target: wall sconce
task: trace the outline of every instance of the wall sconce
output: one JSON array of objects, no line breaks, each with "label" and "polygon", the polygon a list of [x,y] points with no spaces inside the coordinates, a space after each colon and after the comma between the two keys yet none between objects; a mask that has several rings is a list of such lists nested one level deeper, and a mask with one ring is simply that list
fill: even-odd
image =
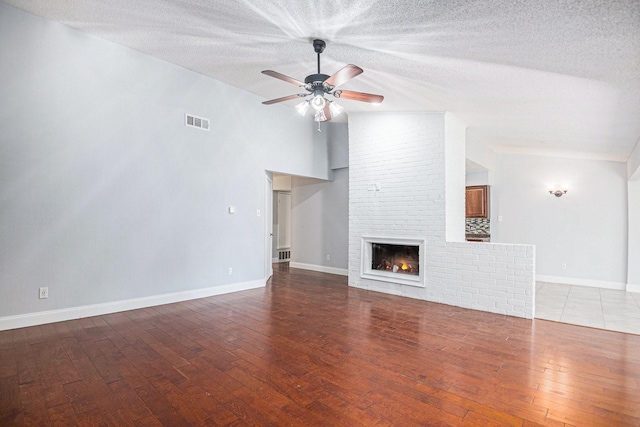
[{"label": "wall sconce", "polygon": [[562,188],[558,188],[554,186],[552,186],[548,187],[548,189],[549,193],[556,196],[556,197],[560,197],[565,194],[566,194],[568,190],[565,184]]}]

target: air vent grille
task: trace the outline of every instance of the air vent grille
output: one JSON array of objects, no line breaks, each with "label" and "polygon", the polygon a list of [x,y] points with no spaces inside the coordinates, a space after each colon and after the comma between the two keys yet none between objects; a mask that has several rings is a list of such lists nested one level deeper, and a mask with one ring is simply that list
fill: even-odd
[{"label": "air vent grille", "polygon": [[189,114],[185,114],[185,125],[189,127],[193,127],[204,130],[209,131],[210,129],[210,120],[206,118],[199,117]]},{"label": "air vent grille", "polygon": [[286,261],[290,261],[290,249],[286,249],[288,250],[279,250],[278,253],[278,261],[281,262]]}]

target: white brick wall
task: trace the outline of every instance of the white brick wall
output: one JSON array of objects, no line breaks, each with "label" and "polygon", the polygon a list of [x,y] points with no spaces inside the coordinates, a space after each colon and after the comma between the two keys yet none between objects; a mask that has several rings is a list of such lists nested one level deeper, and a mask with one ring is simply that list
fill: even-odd
[{"label": "white brick wall", "polygon": [[[464,195],[464,159],[444,159],[448,155],[464,155],[464,147],[445,147],[445,143],[458,144],[465,130],[445,113],[375,113],[371,114],[351,114],[349,124],[349,285],[358,287],[474,309],[529,318],[534,317],[535,263],[535,251],[533,246],[462,242],[446,242],[446,236],[464,236],[464,213],[452,210],[463,209],[465,204],[446,202],[445,195]],[[426,240],[426,255],[425,288],[360,278],[361,252],[361,239],[363,235],[397,237],[422,238]],[[380,191],[369,191],[372,184],[379,184]],[[446,138],[451,133],[454,138]]]}]

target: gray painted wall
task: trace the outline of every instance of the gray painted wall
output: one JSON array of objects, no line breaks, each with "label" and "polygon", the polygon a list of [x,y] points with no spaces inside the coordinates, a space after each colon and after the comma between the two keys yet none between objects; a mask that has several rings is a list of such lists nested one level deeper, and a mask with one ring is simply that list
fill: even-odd
[{"label": "gray painted wall", "polygon": [[[265,170],[329,179],[328,152],[325,137],[314,132],[313,121],[298,119],[293,108],[260,105],[263,99],[177,66],[0,4],[0,273],[0,317],[65,308],[250,281],[264,278],[264,216],[257,217],[257,210],[265,207]],[[185,112],[211,119],[211,132],[184,127]],[[39,286],[49,286],[49,299],[37,300]],[[236,214],[228,214],[229,205],[236,206]],[[227,267],[233,267],[233,275],[227,275]]]},{"label": "gray painted wall", "polygon": [[[492,189],[491,226],[491,242],[536,244],[536,274],[558,278],[594,280],[625,286],[627,270],[627,191],[626,164],[617,162],[498,153]],[[550,195],[547,190],[547,186],[554,183],[558,185],[569,184],[568,193],[560,198]],[[562,263],[566,263],[566,271],[561,268]],[[504,221],[496,221],[499,215]]]},{"label": "gray painted wall", "polygon": [[640,292],[640,139],[629,158],[627,164],[628,188],[628,255],[627,290],[636,292]]},{"label": "gray painted wall", "polygon": [[349,149],[348,124],[344,123],[328,123],[326,127],[327,131],[326,133],[329,147],[329,164],[331,169],[347,168],[349,165]]},{"label": "gray painted wall", "polygon": [[[334,169],[334,180],[329,182],[306,178],[294,177],[292,184],[292,249],[291,254],[293,262],[333,268],[347,269],[348,265],[348,168]],[[325,255],[330,255],[331,259],[327,260]]]},{"label": "gray painted wall", "polygon": [[630,179],[628,182],[629,228],[628,247],[628,255],[627,290],[636,292],[640,292],[640,178],[638,179]]}]

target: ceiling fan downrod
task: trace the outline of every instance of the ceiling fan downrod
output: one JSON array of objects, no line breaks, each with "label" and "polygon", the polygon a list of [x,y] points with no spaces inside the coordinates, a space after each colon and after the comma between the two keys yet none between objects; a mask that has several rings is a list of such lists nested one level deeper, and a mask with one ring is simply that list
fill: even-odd
[{"label": "ceiling fan downrod", "polygon": [[326,44],[323,40],[317,39],[316,38],[313,42],[314,51],[317,53],[317,74],[321,74],[320,69],[320,55],[324,50],[326,46]]},{"label": "ceiling fan downrod", "polygon": [[325,41],[316,38],[313,42],[314,51],[317,53],[317,74],[312,74],[306,77],[305,80],[306,88],[311,92],[316,92],[316,90],[320,89],[324,92],[326,92],[321,84],[331,76],[321,74],[320,57],[326,46]]}]

